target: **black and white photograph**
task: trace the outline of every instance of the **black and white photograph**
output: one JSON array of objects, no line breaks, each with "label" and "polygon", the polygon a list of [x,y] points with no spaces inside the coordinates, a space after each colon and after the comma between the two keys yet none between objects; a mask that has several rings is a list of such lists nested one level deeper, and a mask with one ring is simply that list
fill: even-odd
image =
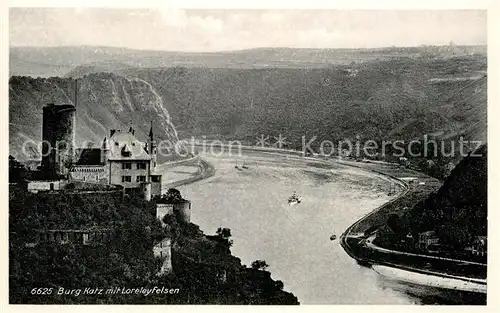
[{"label": "black and white photograph", "polygon": [[163,7],[74,7],[8,7],[8,47],[8,62],[8,146],[8,210],[8,257],[8,304],[247,305],[486,305],[493,293],[487,295],[488,265],[488,103],[488,9],[206,9]]}]

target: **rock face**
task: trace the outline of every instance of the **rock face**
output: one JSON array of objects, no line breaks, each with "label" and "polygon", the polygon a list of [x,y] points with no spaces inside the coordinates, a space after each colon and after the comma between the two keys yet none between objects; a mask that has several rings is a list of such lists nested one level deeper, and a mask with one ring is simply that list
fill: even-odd
[{"label": "rock face", "polygon": [[[109,136],[110,129],[118,129],[127,130],[132,126],[136,131],[135,135],[140,140],[146,141],[152,121],[156,141],[168,141],[169,147],[173,147],[178,141],[177,131],[171,121],[170,115],[157,91],[145,80],[106,73],[86,75],[78,80],[76,111],[76,145],[81,147],[92,145],[98,147],[105,136]],[[40,149],[30,149],[27,154],[22,152],[22,145],[30,139],[38,144],[41,140],[42,120],[42,107],[48,103],[63,104],[74,104],[75,84],[72,79],[60,78],[43,78],[19,77],[13,76],[9,82],[9,140],[10,150],[14,152],[16,159],[21,160],[39,158]]]}]

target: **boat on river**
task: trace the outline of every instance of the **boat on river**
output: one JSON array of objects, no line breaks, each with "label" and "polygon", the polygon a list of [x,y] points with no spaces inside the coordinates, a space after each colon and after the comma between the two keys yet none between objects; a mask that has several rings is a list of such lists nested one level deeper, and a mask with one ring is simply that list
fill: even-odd
[{"label": "boat on river", "polygon": [[294,192],[294,194],[290,197],[288,199],[288,203],[290,206],[298,204],[302,202],[302,197],[296,194],[296,192]]}]

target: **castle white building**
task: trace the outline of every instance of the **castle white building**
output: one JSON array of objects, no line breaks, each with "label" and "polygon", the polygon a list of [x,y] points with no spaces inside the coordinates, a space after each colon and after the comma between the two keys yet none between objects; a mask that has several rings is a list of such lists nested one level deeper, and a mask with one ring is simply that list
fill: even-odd
[{"label": "castle white building", "polygon": [[70,180],[79,181],[92,182],[104,184],[120,185],[125,188],[125,193],[139,192],[143,193],[146,200],[150,200],[154,196],[161,194],[162,175],[156,172],[157,164],[157,148],[154,138],[152,124],[146,144],[138,140],[134,135],[135,131],[131,126],[128,132],[111,129],[109,139],[105,137],[100,148],[89,148],[77,149],[76,162],[72,165],[69,175]]}]

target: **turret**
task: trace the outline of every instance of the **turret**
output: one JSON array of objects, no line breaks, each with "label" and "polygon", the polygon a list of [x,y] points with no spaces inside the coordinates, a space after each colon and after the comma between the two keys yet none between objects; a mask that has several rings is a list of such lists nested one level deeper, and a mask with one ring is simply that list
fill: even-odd
[{"label": "turret", "polygon": [[154,140],[153,129],[153,125],[151,120],[151,125],[149,135],[148,153],[151,157],[151,165],[150,167],[152,172],[154,172],[156,168],[157,162],[157,156],[156,141]]},{"label": "turret", "polygon": [[108,142],[106,137],[105,137],[102,144],[101,149],[100,160],[101,164],[105,164],[107,161],[109,157],[110,150]]}]

